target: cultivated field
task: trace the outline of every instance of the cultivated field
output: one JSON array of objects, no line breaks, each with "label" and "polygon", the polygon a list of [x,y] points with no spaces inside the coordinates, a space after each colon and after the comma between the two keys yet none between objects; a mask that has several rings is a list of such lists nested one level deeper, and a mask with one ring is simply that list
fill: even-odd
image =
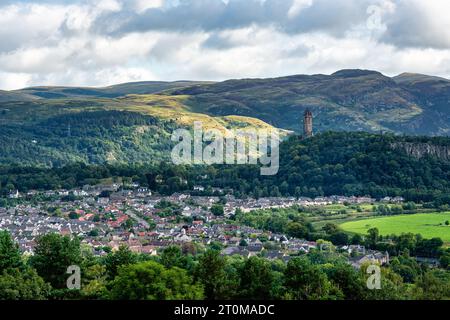
[{"label": "cultivated field", "polygon": [[450,243],[450,227],[445,224],[446,221],[450,221],[450,212],[440,213],[418,214],[393,216],[378,218],[372,218],[354,221],[346,222],[339,226],[345,231],[362,234],[366,234],[368,229],[375,227],[379,229],[381,235],[385,235],[407,233],[421,234],[425,238],[440,237],[445,243]]}]

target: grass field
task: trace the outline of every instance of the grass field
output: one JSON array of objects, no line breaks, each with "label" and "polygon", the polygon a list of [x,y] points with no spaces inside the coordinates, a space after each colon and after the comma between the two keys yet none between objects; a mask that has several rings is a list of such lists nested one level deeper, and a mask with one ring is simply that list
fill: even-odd
[{"label": "grass field", "polygon": [[444,213],[417,214],[409,215],[402,215],[378,218],[372,218],[347,222],[340,225],[343,230],[349,232],[362,234],[366,234],[368,229],[375,227],[379,229],[381,235],[385,235],[407,233],[421,234],[425,238],[440,237],[445,243],[450,243],[450,226],[446,226],[445,222],[450,219],[450,212]]}]

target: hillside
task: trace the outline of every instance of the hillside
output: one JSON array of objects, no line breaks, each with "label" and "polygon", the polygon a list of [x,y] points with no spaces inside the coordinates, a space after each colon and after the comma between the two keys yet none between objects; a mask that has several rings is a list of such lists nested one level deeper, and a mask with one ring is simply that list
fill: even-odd
[{"label": "hillside", "polygon": [[[369,196],[380,198],[387,196],[404,196],[407,200],[428,202],[435,201],[439,205],[445,203],[450,204],[450,160],[435,153],[423,154],[419,158],[396,146],[406,144],[421,148],[426,145],[429,150],[443,148],[450,149],[450,138],[412,137],[363,133],[327,132],[306,140],[294,135],[281,143],[280,150],[280,166],[278,174],[274,176],[261,176],[259,166],[236,165],[200,166],[173,166],[170,162],[134,165],[130,163],[117,162],[106,166],[82,166],[75,164],[62,168],[40,169],[17,167],[0,167],[0,181],[5,188],[8,184],[12,184],[22,190],[62,185],[72,187],[90,182],[99,182],[103,179],[114,177],[129,177],[148,185],[151,189],[167,194],[180,191],[192,190],[192,186],[201,184],[206,187],[215,187],[230,188],[236,196],[250,195],[256,197],[281,196],[301,196],[316,197],[324,195]],[[125,145],[123,156],[138,158],[141,152],[132,153],[132,147]],[[143,119],[129,115],[128,122],[139,122]]]},{"label": "hillside", "polygon": [[[145,81],[143,82],[139,82],[127,83],[98,88],[80,87],[34,87],[13,91],[10,93],[20,96],[34,96],[35,98],[52,99],[75,98],[91,97],[104,98],[114,98],[131,94],[151,94],[164,91],[170,89],[176,89],[203,84],[209,84],[210,82],[178,81],[173,82],[153,81]],[[9,101],[14,101],[14,99],[10,97]]]},{"label": "hillside", "polygon": [[[301,132],[303,112],[308,108],[314,113],[314,132],[339,131],[391,132],[397,134],[420,135],[448,135],[450,131],[450,81],[442,78],[407,73],[391,78],[375,71],[361,70],[342,70],[330,75],[299,75],[269,79],[247,79],[218,82],[146,82],[128,83],[102,88],[62,87],[36,87],[13,91],[0,91],[0,135],[2,142],[0,149],[0,163],[18,162],[31,164],[60,165],[74,161],[90,163],[151,159],[157,161],[167,157],[170,133],[174,128],[190,126],[196,121],[202,121],[206,127],[219,129],[223,131],[241,127],[281,128],[283,136],[292,131]],[[107,120],[96,127],[94,122],[79,123],[79,118],[89,118],[92,112],[95,119],[100,113],[102,117],[117,118],[120,124],[111,126]],[[129,118],[129,113],[134,113],[142,122],[151,121],[156,123],[149,129],[120,120]],[[74,147],[67,148],[70,139]]]},{"label": "hillside", "polygon": [[[305,140],[298,136],[292,136],[280,145],[280,167],[277,176],[260,177],[259,169],[243,166],[218,167],[216,171],[207,169],[209,176],[208,181],[195,181],[195,183],[208,183],[212,186],[230,187],[240,194],[250,194],[257,197],[278,196],[304,196],[315,197],[324,195],[369,196],[380,198],[388,196],[402,196],[411,201],[437,201],[450,204],[450,161],[448,155],[434,152],[434,150],[450,150],[450,138],[440,138],[384,135],[359,132],[326,132]],[[424,151],[418,157],[409,153],[407,149],[400,147],[405,145]]]},{"label": "hillside", "polygon": [[256,79],[234,80],[173,90],[172,94],[190,95],[189,103],[195,110],[214,115],[240,114],[259,118],[278,127],[298,131],[301,126],[299,122],[305,109],[311,109],[315,117],[315,131],[341,130],[379,132],[380,130],[411,134],[446,135],[450,132],[450,81],[432,77],[423,77],[420,82],[409,81],[404,77],[389,78],[378,72],[361,70],[343,70],[330,75],[302,75],[270,79]]},{"label": "hillside", "polygon": [[[164,95],[130,95],[116,99],[100,98],[76,98],[40,99],[29,101],[20,101],[0,103],[0,164],[18,164],[36,166],[57,167],[76,162],[82,162],[88,164],[123,163],[152,163],[169,159],[173,144],[170,138],[173,131],[180,128],[191,128],[194,121],[202,121],[204,128],[214,128],[226,132],[231,129],[247,127],[275,129],[259,119],[239,116],[216,117],[193,112],[182,102],[187,98],[180,96],[173,97]],[[288,134],[284,130],[281,135]]]},{"label": "hillside", "polygon": [[46,104],[54,101],[83,100],[108,106],[116,104],[116,100],[131,95],[145,95],[150,97],[141,99],[141,102],[157,95],[177,100],[183,105],[183,109],[196,113],[218,117],[225,116],[242,116],[259,119],[276,127],[300,132],[302,113],[307,107],[313,111],[316,132],[334,130],[379,132],[384,131],[399,133],[427,135],[448,135],[450,131],[450,81],[442,78],[424,75],[407,73],[391,78],[375,71],[365,70],[342,70],[330,75],[298,75],[268,79],[252,79],[230,80],[222,82],[193,82],[189,81],[167,82],[141,82],[121,84],[103,88],[63,87],[36,87],[7,92],[0,90],[0,100],[1,106],[19,101]]}]

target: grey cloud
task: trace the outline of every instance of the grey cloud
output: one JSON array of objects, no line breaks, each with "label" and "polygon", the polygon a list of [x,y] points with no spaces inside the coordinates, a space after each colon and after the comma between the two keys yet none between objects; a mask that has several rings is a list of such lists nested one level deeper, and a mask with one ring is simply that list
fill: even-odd
[{"label": "grey cloud", "polygon": [[399,0],[396,5],[396,9],[395,13],[388,16],[385,22],[387,30],[380,40],[387,43],[392,44],[401,48],[425,48],[446,49],[450,48],[450,33],[445,26],[438,27],[437,31],[434,19],[448,19],[448,11],[449,6],[445,7],[445,0],[440,3],[444,5],[441,12],[444,16],[439,17],[437,16],[431,17],[424,14],[420,7],[409,1]]},{"label": "grey cloud", "polygon": [[[139,14],[131,10],[126,13],[122,12],[118,14],[112,13],[104,15],[99,19],[96,27],[97,31],[101,32],[111,25],[110,20],[116,25],[116,29],[114,33],[119,34],[131,32],[139,32],[151,30],[190,31],[196,30],[207,31],[214,31],[239,28],[248,26],[252,24],[265,25],[271,24],[286,19],[287,13],[293,0],[268,0],[264,1],[258,0],[230,0],[227,4],[220,0],[181,0],[179,5],[166,8],[157,8],[149,9],[143,13]],[[115,23],[121,19],[122,23]]]},{"label": "grey cloud", "polygon": [[[366,9],[373,5],[378,6],[382,4],[383,0],[313,0],[312,5],[302,9],[295,17],[289,17],[288,13],[295,0],[230,0],[226,3],[221,0],[180,0],[178,5],[160,8],[152,8],[140,14],[127,5],[123,11],[116,13],[107,13],[99,17],[95,26],[97,32],[118,36],[131,32],[142,32],[150,30],[164,30],[178,32],[203,31],[212,33],[220,31],[240,28],[256,25],[261,27],[272,26],[282,32],[289,34],[298,34],[314,32],[324,32],[335,37],[345,37],[354,26],[365,26],[370,16]],[[441,49],[450,47],[450,37],[442,34],[437,30],[430,28],[430,18],[419,9],[418,2],[402,0],[391,0],[396,6],[395,12],[382,18],[387,29],[381,40],[399,47],[431,47]],[[233,44],[217,36],[212,36],[204,46],[228,47]],[[447,13],[443,10],[442,15]]]},{"label": "grey cloud", "polygon": [[213,49],[224,50],[236,47],[244,44],[245,43],[234,41],[227,36],[225,36],[219,33],[213,33],[202,43],[202,47],[208,49]]},{"label": "grey cloud", "polygon": [[194,30],[213,31],[242,28],[254,24],[262,26],[267,25],[272,25],[282,31],[289,33],[304,33],[312,31],[325,31],[335,35],[342,35],[354,25],[365,21],[368,17],[366,11],[369,5],[373,4],[376,0],[360,0],[356,1],[344,0],[315,0],[311,6],[302,10],[298,16],[289,19],[288,14],[294,0],[229,0],[227,4],[221,0],[182,0],[179,5],[166,8],[152,8],[141,14],[129,9],[125,12],[105,14],[97,20],[96,31],[112,33],[111,26],[115,26],[113,33],[120,34],[131,32],[139,32],[153,30],[190,31]]},{"label": "grey cloud", "polygon": [[354,26],[364,23],[368,19],[367,8],[375,1],[367,0],[360,0],[356,1],[340,0],[331,1],[327,0],[315,0],[311,6],[304,9],[294,18],[281,23],[284,30],[290,33],[304,33],[318,31],[323,31],[335,36],[342,36]]}]

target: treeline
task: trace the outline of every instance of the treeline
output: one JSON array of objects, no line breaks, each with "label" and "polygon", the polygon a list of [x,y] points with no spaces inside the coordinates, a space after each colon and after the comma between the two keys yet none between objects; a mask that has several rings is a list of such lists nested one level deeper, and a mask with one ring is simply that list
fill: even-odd
[{"label": "treeline", "polygon": [[[280,172],[274,176],[261,176],[259,166],[243,165],[184,166],[176,166],[167,161],[150,164],[137,164],[132,161],[128,164],[102,165],[71,164],[62,168],[38,169],[27,167],[8,166],[0,168],[0,179],[3,192],[7,192],[12,187],[22,190],[37,189],[46,189],[59,187],[68,188],[96,183],[106,178],[117,178],[126,177],[149,187],[154,191],[164,194],[183,191],[192,191],[194,185],[203,185],[207,190],[196,194],[213,194],[213,187],[220,187],[229,191],[238,197],[252,196],[256,198],[272,196],[304,196],[311,197],[337,195],[356,196],[371,196],[378,199],[387,196],[403,196],[409,201],[430,203],[437,207],[450,203],[450,162],[444,159],[428,156],[417,159],[398,149],[392,148],[392,142],[406,141],[410,142],[415,138],[363,133],[330,133],[319,134],[311,139],[303,140],[295,135],[280,145]],[[447,138],[429,139],[429,143],[444,143]],[[416,140],[422,142],[427,138],[421,137]]]},{"label": "treeline", "polygon": [[[0,235],[0,299],[15,300],[28,299],[104,299],[149,300],[218,299],[222,300],[235,299],[340,300],[425,299],[430,300],[450,298],[450,274],[443,270],[431,270],[421,266],[406,255],[396,258],[391,267],[381,267],[381,290],[368,290],[366,266],[357,271],[338,255],[316,251],[304,256],[293,257],[287,264],[280,260],[269,260],[258,257],[244,258],[240,256],[227,257],[221,256],[216,244],[207,249],[190,243],[179,247],[167,247],[157,256],[133,253],[125,247],[101,257],[96,257],[86,248],[80,245],[79,239],[55,234],[44,235],[38,238],[35,254],[28,259],[24,259],[8,233],[3,231]],[[67,284],[74,285],[78,282],[67,273],[68,266],[78,266],[80,271],[80,288],[68,289]],[[404,266],[408,266],[413,272],[405,272]]]}]

